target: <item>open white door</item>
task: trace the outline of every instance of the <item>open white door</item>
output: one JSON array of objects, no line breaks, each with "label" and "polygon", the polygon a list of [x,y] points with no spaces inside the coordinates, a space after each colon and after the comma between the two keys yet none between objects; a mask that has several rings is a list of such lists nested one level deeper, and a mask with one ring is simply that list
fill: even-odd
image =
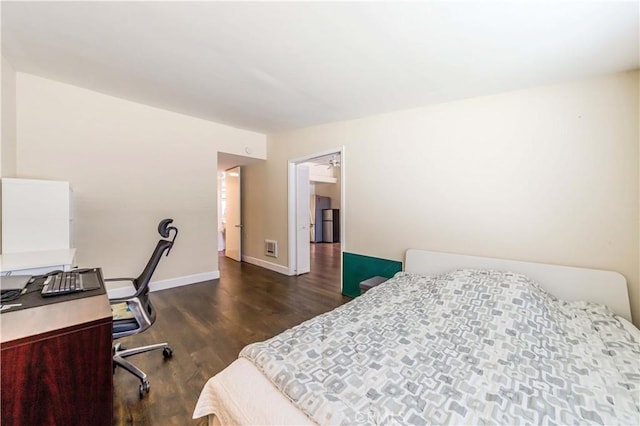
[{"label": "open white door", "polygon": [[296,193],[295,197],[296,201],[296,249],[297,265],[295,274],[298,275],[310,272],[310,204],[309,202],[310,198],[309,167],[302,165],[296,165]]},{"label": "open white door", "polygon": [[236,167],[225,171],[226,195],[226,200],[225,221],[226,225],[225,234],[225,254],[226,256],[239,262],[241,261],[241,232],[242,228],[241,217],[241,167]]},{"label": "open white door", "polygon": [[[333,149],[294,159],[288,161],[288,250],[289,264],[288,275],[297,275],[310,272],[311,260],[310,237],[310,169],[302,164],[318,157],[340,155],[341,162],[340,175],[340,221],[341,225],[345,224],[345,188],[344,147]],[[340,242],[341,254],[345,249],[345,225],[340,227]]]}]

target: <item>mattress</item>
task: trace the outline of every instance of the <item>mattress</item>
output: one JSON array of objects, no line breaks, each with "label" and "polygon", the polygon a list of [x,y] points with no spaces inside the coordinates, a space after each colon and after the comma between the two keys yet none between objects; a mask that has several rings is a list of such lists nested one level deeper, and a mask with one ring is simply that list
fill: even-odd
[{"label": "mattress", "polygon": [[634,328],[603,306],[584,302],[570,303],[559,300],[542,289],[526,276],[502,271],[464,270],[436,276],[402,273],[359,298],[330,312],[305,322],[266,341],[252,344],[243,349],[238,360],[207,383],[197,404],[194,417],[214,414],[222,424],[348,424],[352,423],[445,424],[509,424],[522,423],[639,424],[640,418],[640,342]]}]

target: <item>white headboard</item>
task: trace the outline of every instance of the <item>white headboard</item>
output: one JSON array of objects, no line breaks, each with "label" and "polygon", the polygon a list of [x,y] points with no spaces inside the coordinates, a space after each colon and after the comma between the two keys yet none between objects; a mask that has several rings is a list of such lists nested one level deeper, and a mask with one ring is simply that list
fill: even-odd
[{"label": "white headboard", "polygon": [[428,275],[445,273],[456,269],[465,268],[506,270],[525,274],[539,283],[541,287],[562,300],[572,301],[583,300],[603,304],[609,307],[612,311],[630,321],[631,315],[626,279],[617,272],[519,261],[463,255],[414,249],[409,249],[406,253],[404,271]]}]

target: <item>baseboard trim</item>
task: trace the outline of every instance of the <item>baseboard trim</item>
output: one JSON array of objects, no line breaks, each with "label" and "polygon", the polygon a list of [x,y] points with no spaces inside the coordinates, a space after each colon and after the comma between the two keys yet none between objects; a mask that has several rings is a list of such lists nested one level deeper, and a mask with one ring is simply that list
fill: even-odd
[{"label": "baseboard trim", "polygon": [[[220,278],[220,274],[219,270],[195,274],[158,281],[151,281],[149,288],[151,292],[188,285],[196,283]],[[124,287],[119,287],[111,289],[107,288],[107,293],[109,298],[117,298],[130,296],[132,293],[132,286],[126,286]]]},{"label": "baseboard trim", "polygon": [[242,261],[274,271],[280,273],[284,275],[291,276],[288,266],[284,266],[280,265],[260,259],[244,255],[242,257]]}]

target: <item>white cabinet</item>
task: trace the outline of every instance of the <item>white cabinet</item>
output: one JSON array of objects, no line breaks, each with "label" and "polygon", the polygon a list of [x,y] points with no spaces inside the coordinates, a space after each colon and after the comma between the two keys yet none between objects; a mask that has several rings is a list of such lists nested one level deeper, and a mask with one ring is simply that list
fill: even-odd
[{"label": "white cabinet", "polygon": [[72,235],[73,231],[72,194],[69,182],[44,180],[9,178],[2,178],[2,254],[39,251],[69,249],[73,247]]},{"label": "white cabinet", "polygon": [[40,275],[55,270],[62,270],[67,271],[71,270],[74,265],[75,259],[75,249],[64,249],[14,253],[5,253],[0,255],[0,275],[5,275],[10,273],[16,275]]}]

